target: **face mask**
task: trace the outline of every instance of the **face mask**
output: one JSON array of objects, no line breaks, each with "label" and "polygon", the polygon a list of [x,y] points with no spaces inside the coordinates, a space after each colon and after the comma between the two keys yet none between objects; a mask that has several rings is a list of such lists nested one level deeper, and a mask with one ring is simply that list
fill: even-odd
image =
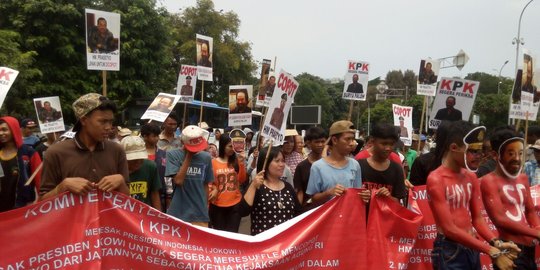
[{"label": "face mask", "polygon": [[510,174],[504,167],[501,163],[500,160],[500,158],[503,154],[501,150],[508,144],[516,141],[520,141],[524,146],[525,142],[524,139],[519,137],[515,137],[508,139],[502,143],[498,150],[498,156],[497,160],[498,164],[502,171],[508,178],[515,179],[518,177],[522,170],[522,166],[520,166],[520,168],[516,174]]},{"label": "face mask", "polygon": [[[464,155],[464,159],[465,165],[468,171],[475,172],[479,169],[478,168],[474,169],[471,169],[468,164],[467,157],[467,151],[469,148],[469,143],[467,143],[467,139],[473,136],[478,136],[479,133],[485,134],[486,129],[485,126],[480,126],[473,129],[468,133],[466,135],[463,139],[463,142],[466,147]],[[479,140],[483,140],[484,139],[473,138],[473,141]]]}]

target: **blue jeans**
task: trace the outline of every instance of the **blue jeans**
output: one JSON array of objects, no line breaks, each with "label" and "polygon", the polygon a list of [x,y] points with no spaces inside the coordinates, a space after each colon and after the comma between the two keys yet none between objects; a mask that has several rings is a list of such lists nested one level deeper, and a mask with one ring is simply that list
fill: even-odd
[{"label": "blue jeans", "polygon": [[[525,270],[535,270],[537,269],[535,261],[535,246],[528,246],[516,243],[516,244],[521,250],[521,251],[518,256],[514,261],[514,263],[517,267],[514,269]],[[495,270],[496,270],[500,269],[495,265],[493,265]],[[502,240],[505,241],[507,240]]]},{"label": "blue jeans", "polygon": [[480,258],[479,252],[446,238],[442,235],[438,234],[434,243],[434,247],[431,253],[433,269],[436,270],[468,270],[466,269],[477,270],[481,269]]}]

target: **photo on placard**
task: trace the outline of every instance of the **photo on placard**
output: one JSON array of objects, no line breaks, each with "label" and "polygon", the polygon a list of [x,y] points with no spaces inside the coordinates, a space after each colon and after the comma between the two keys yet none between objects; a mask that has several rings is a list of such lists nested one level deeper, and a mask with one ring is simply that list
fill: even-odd
[{"label": "photo on placard", "polygon": [[196,40],[197,50],[197,66],[200,66],[212,68],[212,42],[206,37],[199,35],[198,35]]},{"label": "photo on placard", "polygon": [[251,125],[252,121],[252,114],[251,114],[253,106],[251,96],[252,96],[253,88],[251,85],[235,85],[229,87],[229,121],[228,126],[234,126]]},{"label": "photo on placard", "polygon": [[436,83],[438,78],[438,74],[440,66],[440,62],[436,60],[426,59],[425,60],[421,60],[418,79],[418,83],[420,84],[424,84],[431,85]]},{"label": "photo on placard", "polygon": [[86,29],[87,68],[90,70],[111,70],[118,71],[120,67],[120,15],[121,14],[89,9],[85,9]]},{"label": "photo on placard", "polygon": [[197,66],[183,65],[182,64],[178,77],[176,94],[181,96],[180,102],[189,102],[193,100],[196,89],[197,73]]},{"label": "photo on placard", "polygon": [[52,96],[54,97],[34,98],[34,103],[39,125],[41,133],[45,134],[53,132],[64,131],[65,129],[61,107],[60,101],[58,96]]},{"label": "photo on placard", "polygon": [[151,119],[160,122],[164,122],[167,117],[171,112],[180,98],[181,96],[164,93],[159,93],[149,106],[145,113],[141,117],[141,119]]},{"label": "photo on placard", "polygon": [[[271,60],[265,59],[263,59],[263,62],[261,67],[261,71],[260,84],[259,84],[257,100],[256,105],[259,106],[265,105],[264,104],[267,86],[269,78],[268,79],[270,72]],[[275,76],[274,78],[274,87],[275,85]],[[272,91],[273,93],[273,88]]]}]

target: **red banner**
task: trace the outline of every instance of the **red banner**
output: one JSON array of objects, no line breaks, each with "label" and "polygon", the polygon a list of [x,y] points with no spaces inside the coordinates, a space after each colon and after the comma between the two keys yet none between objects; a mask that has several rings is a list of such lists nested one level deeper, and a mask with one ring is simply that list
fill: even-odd
[{"label": "red banner", "polygon": [[388,197],[379,197],[373,194],[370,204],[368,223],[368,243],[367,259],[371,269],[407,269],[407,265],[411,251],[416,239],[418,227],[422,219],[421,215],[402,207],[400,203]]},{"label": "red banner", "polygon": [[309,215],[293,220],[255,237],[197,228],[162,213],[122,194],[93,192],[84,197],[66,193],[34,205],[0,214],[0,269],[211,269],[368,269],[365,258],[366,250],[365,206],[354,190],[350,190],[342,196],[322,206]]}]

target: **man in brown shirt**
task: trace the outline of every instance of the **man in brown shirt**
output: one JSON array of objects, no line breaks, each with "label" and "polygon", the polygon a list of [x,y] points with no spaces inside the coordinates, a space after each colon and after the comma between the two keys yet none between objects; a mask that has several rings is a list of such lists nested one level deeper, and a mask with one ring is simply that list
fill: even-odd
[{"label": "man in brown shirt", "polygon": [[126,154],[119,144],[106,140],[112,127],[116,105],[105,97],[95,93],[90,93],[79,98],[73,104],[73,109],[78,120],[73,130],[77,132],[73,140],[64,141],[51,146],[45,154],[40,193],[41,200],[54,196],[65,191],[69,191],[76,194],[83,195],[96,188],[107,192],[116,191],[129,195],[129,189],[126,183],[129,177]]}]

